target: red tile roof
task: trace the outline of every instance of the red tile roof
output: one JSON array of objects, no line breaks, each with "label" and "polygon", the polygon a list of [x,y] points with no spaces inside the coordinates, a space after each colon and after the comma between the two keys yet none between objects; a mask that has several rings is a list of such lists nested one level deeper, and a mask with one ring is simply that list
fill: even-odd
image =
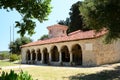
[{"label": "red tile roof", "polygon": [[69,36],[60,37],[52,38],[45,40],[41,40],[34,42],[29,43],[21,46],[22,47],[33,46],[37,45],[48,44],[61,42],[70,41],[76,40],[87,39],[99,37],[107,33],[107,31],[106,30],[100,31],[102,32],[95,33],[95,31],[93,30],[83,32],[83,31],[78,30],[78,31],[73,32],[69,34],[67,35]]}]

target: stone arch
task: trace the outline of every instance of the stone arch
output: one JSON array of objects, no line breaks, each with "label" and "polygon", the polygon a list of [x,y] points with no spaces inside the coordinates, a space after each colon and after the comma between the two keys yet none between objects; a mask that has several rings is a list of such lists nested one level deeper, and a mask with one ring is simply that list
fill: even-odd
[{"label": "stone arch", "polygon": [[72,55],[73,61],[75,64],[76,65],[82,65],[82,50],[80,45],[79,44],[75,44],[72,46],[72,50],[70,51],[72,51]]},{"label": "stone arch", "polygon": [[50,52],[51,52],[51,57],[52,61],[58,62],[59,60],[59,54],[57,46],[53,46]]},{"label": "stone arch", "polygon": [[43,62],[44,64],[48,64],[49,62],[49,54],[47,48],[44,48],[43,51]]},{"label": "stone arch", "polygon": [[32,55],[32,60],[34,64],[36,59],[36,54],[34,49],[31,51]]},{"label": "stone arch", "polygon": [[61,51],[61,55],[63,63],[64,62],[69,62],[70,60],[70,55],[68,47],[65,45],[63,47],[62,45]]},{"label": "stone arch", "polygon": [[26,52],[26,60],[28,64],[28,61],[32,60],[31,59],[31,54],[29,48]]},{"label": "stone arch", "polygon": [[41,61],[41,53],[40,49],[37,49],[37,60],[40,61]]}]

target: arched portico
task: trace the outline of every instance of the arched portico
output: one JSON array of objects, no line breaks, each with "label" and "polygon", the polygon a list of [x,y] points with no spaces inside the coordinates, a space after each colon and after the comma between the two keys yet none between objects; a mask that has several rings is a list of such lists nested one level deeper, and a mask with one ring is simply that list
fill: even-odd
[{"label": "arched portico", "polygon": [[30,51],[29,48],[26,52],[26,63],[31,63],[36,64],[34,63],[41,64],[39,63],[50,64],[48,63],[52,64],[65,65],[75,65],[73,64],[78,65],[82,65],[83,60],[82,59],[82,50],[80,45],[78,44],[71,44],[71,46],[64,45],[58,46],[60,45],[51,45],[51,47],[46,47],[40,48],[42,47],[34,49],[32,48]]},{"label": "arched portico", "polygon": [[30,50],[27,50],[26,53],[26,63],[30,63],[28,62],[32,59],[31,58]]},{"label": "arched portico", "polygon": [[66,45],[61,48],[61,52],[62,62],[69,62],[70,60],[70,54],[67,46]]},{"label": "arched portico", "polygon": [[72,46],[72,55],[73,61],[75,64],[76,65],[82,65],[82,50],[80,45],[78,44],[76,44]]},{"label": "arched portico", "polygon": [[47,48],[44,48],[43,51],[43,62],[44,64],[48,64],[49,62],[49,54]]},{"label": "arched portico", "polygon": [[57,62],[59,61],[59,55],[58,48],[56,46],[52,46],[54,47],[51,49],[51,57],[52,61]]},{"label": "arched portico", "polygon": [[41,61],[41,53],[40,49],[37,49],[37,61]]},{"label": "arched portico", "polygon": [[33,48],[32,53],[32,63],[35,64],[36,56],[35,50]]}]

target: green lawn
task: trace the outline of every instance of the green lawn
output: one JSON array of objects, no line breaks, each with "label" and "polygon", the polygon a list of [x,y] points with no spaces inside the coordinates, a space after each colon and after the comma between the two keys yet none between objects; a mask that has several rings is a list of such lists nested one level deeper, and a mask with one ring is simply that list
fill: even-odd
[{"label": "green lawn", "polygon": [[[24,71],[27,71],[34,79],[35,80],[120,80],[120,63],[116,64],[118,65],[114,65],[110,64],[109,66],[107,65],[108,66],[92,67],[67,67],[51,66],[46,66],[40,65],[42,66],[38,65],[40,66],[33,66],[25,68],[20,68]],[[14,69],[14,71],[18,73],[21,70],[19,69]],[[10,71],[8,70],[4,70],[8,72]]]},{"label": "green lawn", "polygon": [[4,61],[0,60],[0,67],[9,66],[13,66],[18,64],[11,63],[13,62]]},{"label": "green lawn", "polygon": [[92,67],[94,68],[77,68],[63,67],[47,66],[39,66],[37,67],[25,68],[22,70],[26,71],[33,76],[34,79],[43,80],[120,80],[120,67],[118,66],[115,67],[114,70],[103,70],[100,68],[94,67],[96,68]]}]

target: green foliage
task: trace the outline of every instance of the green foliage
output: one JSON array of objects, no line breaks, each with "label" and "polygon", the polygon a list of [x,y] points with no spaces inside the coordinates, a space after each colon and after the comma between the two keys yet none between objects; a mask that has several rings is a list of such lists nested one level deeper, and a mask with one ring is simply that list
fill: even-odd
[{"label": "green foliage", "polygon": [[37,40],[42,40],[50,38],[47,36],[49,35],[44,34],[46,35],[44,35],[39,39]]},{"label": "green foliage", "polygon": [[40,22],[42,22],[48,19],[47,18],[47,17],[51,11],[51,7],[50,4],[51,0],[0,0],[0,9],[2,8],[7,10],[8,11],[15,9],[17,11],[21,14],[22,18],[22,20],[20,21],[16,21],[16,28],[17,26],[20,30],[17,32],[21,34],[22,37],[26,32],[28,32],[29,35],[32,35],[34,32],[35,34],[34,29],[36,25],[34,19],[36,19]]},{"label": "green foliage", "polygon": [[26,72],[21,71],[19,74],[15,73],[12,69],[10,72],[11,73],[6,73],[3,71],[0,77],[0,80],[33,80],[31,76],[32,75],[30,75]]},{"label": "green foliage", "polygon": [[120,14],[119,16],[120,10],[120,0],[84,0],[83,5],[82,3],[82,7],[80,7],[80,9],[84,19],[84,22],[86,26],[96,30],[97,31],[101,31],[101,29],[105,28],[109,31],[108,32],[106,36],[106,42],[108,43],[114,41],[112,40],[116,40],[120,38]]},{"label": "green foliage", "polygon": [[68,33],[81,29],[82,31],[83,27],[82,16],[81,17],[79,7],[81,6],[82,2],[78,1],[78,2],[72,5],[70,9],[69,16],[70,14],[70,25],[68,29]]},{"label": "green foliage", "polygon": [[1,74],[0,80],[17,80],[17,75],[18,74],[14,73],[15,72],[11,70],[10,73],[8,73],[2,72],[2,76]]},{"label": "green foliage", "polygon": [[58,21],[58,24],[62,25],[69,26],[70,22],[70,18],[66,18],[66,20],[62,20]]},{"label": "green foliage", "polygon": [[22,38],[17,38],[14,42],[10,42],[9,48],[11,53],[21,54],[20,53],[21,51],[20,46],[28,43],[33,42],[31,41],[33,40],[28,37],[20,37]]},{"label": "green foliage", "polygon": [[69,14],[70,16],[68,19],[67,17],[65,21],[63,20],[61,20],[57,23],[59,24],[68,26],[67,34],[68,33],[78,30],[81,30],[86,31],[91,29],[87,27],[85,27],[85,23],[84,25],[83,20],[81,13],[79,9],[80,6],[81,8],[82,3],[83,2],[79,1],[75,3],[71,6]]},{"label": "green foliage", "polygon": [[33,80],[31,76],[32,75],[30,75],[26,72],[21,71],[19,75],[19,79],[17,80]]},{"label": "green foliage", "polygon": [[0,55],[2,53],[9,54],[9,51],[0,51]]},{"label": "green foliage", "polygon": [[10,57],[10,61],[13,61],[20,60],[20,56],[16,54],[11,54]]},{"label": "green foliage", "polygon": [[1,53],[0,55],[2,59],[9,59],[9,54],[7,53]]}]

